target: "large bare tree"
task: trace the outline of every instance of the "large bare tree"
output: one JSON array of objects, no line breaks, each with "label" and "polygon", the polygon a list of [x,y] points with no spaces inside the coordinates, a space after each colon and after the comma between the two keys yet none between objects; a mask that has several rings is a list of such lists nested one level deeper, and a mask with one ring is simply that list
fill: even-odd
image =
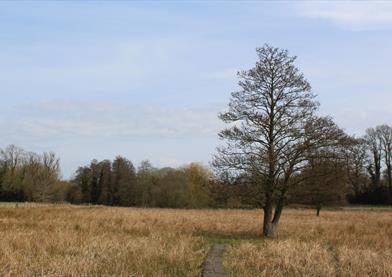
[{"label": "large bare tree", "polygon": [[248,174],[258,188],[255,194],[259,205],[264,209],[263,232],[264,237],[275,237],[287,193],[290,187],[301,181],[297,178],[292,178],[298,174],[318,147],[328,147],[332,137],[336,139],[341,132],[329,118],[319,118],[314,115],[318,105],[312,92],[310,85],[295,65],[296,57],[289,56],[288,51],[266,45],[257,49],[258,60],[252,69],[238,73],[240,90],[232,93],[228,110],[220,114],[220,118],[226,123],[231,124],[228,128],[220,132],[219,137],[228,143],[223,147],[218,148],[218,152],[215,156],[213,164],[218,169],[237,174]]}]

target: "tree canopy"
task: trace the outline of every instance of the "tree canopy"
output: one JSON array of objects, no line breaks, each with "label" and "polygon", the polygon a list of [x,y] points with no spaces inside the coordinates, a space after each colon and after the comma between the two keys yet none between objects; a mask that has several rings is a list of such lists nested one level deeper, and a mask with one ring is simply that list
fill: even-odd
[{"label": "tree canopy", "polygon": [[288,51],[266,45],[256,50],[258,59],[254,67],[249,70],[238,72],[240,90],[232,93],[227,111],[220,114],[220,119],[231,125],[219,133],[219,137],[226,142],[226,147],[220,147],[213,163],[218,169],[232,172],[236,174],[246,173],[259,188],[257,198],[259,204],[264,210],[264,217],[263,232],[264,236],[274,236],[280,217],[288,190],[293,184],[293,177],[301,171],[306,165],[310,156],[315,154],[323,147],[333,147],[344,134],[333,122],[330,118],[317,117],[315,113],[318,109],[318,104],[308,82],[295,64],[296,57],[288,55]]}]

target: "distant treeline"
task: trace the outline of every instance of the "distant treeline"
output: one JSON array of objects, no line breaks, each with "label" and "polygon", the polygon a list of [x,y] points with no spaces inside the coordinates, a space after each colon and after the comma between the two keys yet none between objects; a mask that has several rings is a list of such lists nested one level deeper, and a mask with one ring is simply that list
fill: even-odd
[{"label": "distant treeline", "polygon": [[60,173],[59,160],[54,153],[48,153],[38,154],[31,152],[27,152],[13,145],[9,145],[6,149],[0,151],[0,201],[34,201],[38,202],[57,201],[65,200],[65,196],[71,184],[60,180]]},{"label": "distant treeline", "polygon": [[63,202],[125,206],[164,207],[173,207],[193,208],[215,206],[219,202],[214,201],[211,186],[214,182],[213,175],[209,169],[199,164],[195,163],[179,168],[164,168],[158,169],[154,167],[147,161],[142,162],[139,167],[135,168],[131,161],[119,156],[112,161],[106,160],[100,161],[94,160],[87,166],[79,167],[70,181],[62,181],[59,166],[59,158],[53,153],[38,154],[25,151],[17,146],[12,145],[0,151],[0,201]]},{"label": "distant treeline", "polygon": [[76,173],[73,182],[75,185],[68,195],[68,201],[75,203],[86,203],[123,206],[164,207],[170,207],[175,208],[182,207],[191,208],[206,207],[212,205],[212,200],[208,192],[210,181],[212,177],[211,173],[204,167],[198,164],[192,164],[177,169],[169,168],[156,169],[148,161],[144,161],[136,170],[132,162],[123,157],[118,156],[113,161],[105,160],[101,161],[93,160],[89,166],[80,167]]},{"label": "distant treeline", "polygon": [[[113,160],[93,161],[88,165],[79,167],[70,181],[62,181],[58,157],[53,153],[35,154],[12,145],[0,150],[0,201],[62,202],[111,205],[119,206],[161,207],[184,208],[220,207],[261,207],[263,203],[257,203],[254,196],[260,192],[258,187],[253,185],[252,179],[259,177],[240,175],[233,179],[223,175],[216,175],[208,168],[196,163],[177,168],[154,168],[149,161],[142,162],[137,168],[126,158],[119,156]],[[350,139],[341,147],[312,158],[311,162],[292,180],[298,183],[287,197],[286,202],[313,205],[340,205],[348,203],[363,204],[392,204],[392,126],[382,125],[367,130],[364,137]]]}]

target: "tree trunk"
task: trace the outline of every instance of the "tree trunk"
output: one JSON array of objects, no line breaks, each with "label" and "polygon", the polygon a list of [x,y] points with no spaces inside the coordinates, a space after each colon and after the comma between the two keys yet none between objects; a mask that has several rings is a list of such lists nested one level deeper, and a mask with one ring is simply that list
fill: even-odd
[{"label": "tree trunk", "polygon": [[264,206],[263,211],[264,209],[263,227],[263,236],[266,238],[271,237],[272,225],[272,204],[270,203],[268,203]]},{"label": "tree trunk", "polygon": [[322,208],[321,204],[318,204],[316,208],[317,210],[316,215],[319,216],[320,214],[321,206]]},{"label": "tree trunk", "polygon": [[270,222],[269,225],[269,231],[268,236],[265,237],[267,238],[275,238],[277,237],[277,233],[278,225],[277,223]]},{"label": "tree trunk", "polygon": [[283,207],[283,200],[280,200],[277,205],[273,216],[273,207],[272,203],[265,206],[264,209],[264,213],[263,232],[263,236],[266,238],[275,238],[277,235],[277,231],[279,222]]},{"label": "tree trunk", "polygon": [[381,171],[381,159],[377,154],[377,158],[375,158],[375,172],[376,178],[375,182],[376,186],[380,187]]},{"label": "tree trunk", "polygon": [[388,185],[389,190],[391,197],[392,195],[392,168],[390,164],[387,164],[387,169]]},{"label": "tree trunk", "polygon": [[280,198],[276,206],[273,220],[272,221],[273,223],[277,225],[279,223],[280,217],[282,213],[284,202],[283,198],[284,197]]},{"label": "tree trunk", "polygon": [[264,222],[263,231],[263,237],[266,238],[276,238],[277,234],[277,230],[278,224],[274,223],[270,221],[268,222]]}]

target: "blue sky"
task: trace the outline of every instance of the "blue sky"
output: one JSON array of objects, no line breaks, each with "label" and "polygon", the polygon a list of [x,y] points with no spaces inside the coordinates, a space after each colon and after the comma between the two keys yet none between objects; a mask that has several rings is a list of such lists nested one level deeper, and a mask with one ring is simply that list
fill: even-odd
[{"label": "blue sky", "polygon": [[83,2],[79,1],[59,2],[9,2],[1,1],[0,9],[0,148],[12,143],[31,151],[55,151],[60,157],[64,177],[69,178],[79,165],[87,164],[92,158],[103,159],[122,154],[136,163],[148,158],[155,166],[177,166],[193,161],[208,163],[218,144],[217,133],[223,126],[217,118],[218,112],[225,109],[231,92],[237,88],[236,71],[250,68],[256,61],[255,48],[266,43],[289,50],[291,54],[298,56],[297,63],[311,84],[321,103],[321,113],[331,115],[341,127],[351,134],[361,135],[367,127],[383,123],[392,124],[392,2],[233,2],[216,1],[170,2]]}]

